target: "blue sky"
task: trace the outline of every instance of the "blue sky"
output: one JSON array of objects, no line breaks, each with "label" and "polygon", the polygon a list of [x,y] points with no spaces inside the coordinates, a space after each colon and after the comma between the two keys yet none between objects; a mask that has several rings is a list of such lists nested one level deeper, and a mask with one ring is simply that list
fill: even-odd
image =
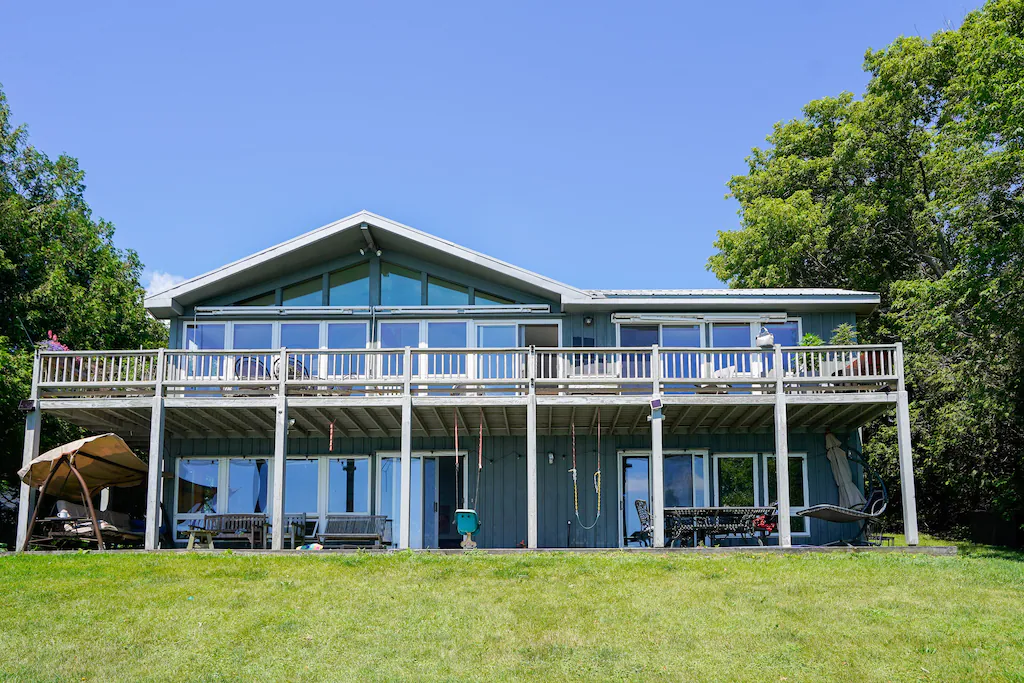
[{"label": "blue sky", "polygon": [[737,227],[736,202],[723,200],[729,175],[744,172],[749,149],[762,143],[775,121],[796,117],[806,101],[846,90],[860,93],[867,80],[860,66],[865,49],[883,47],[900,34],[928,35],[959,22],[979,2],[911,1],[840,3],[253,3],[10,3],[0,26],[0,78],[18,122],[28,123],[33,143],[54,157],[62,151],[77,157],[87,173],[87,197],[97,215],[115,223],[117,245],[135,249],[160,283],[190,277],[364,208],[577,286],[606,288],[719,286],[705,266],[717,230]]}]

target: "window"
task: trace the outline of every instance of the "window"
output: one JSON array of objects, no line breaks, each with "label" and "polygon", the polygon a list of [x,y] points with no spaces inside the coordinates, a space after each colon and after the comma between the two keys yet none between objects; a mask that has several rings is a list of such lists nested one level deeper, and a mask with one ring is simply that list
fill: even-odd
[{"label": "window", "polygon": [[268,323],[262,324],[236,323],[233,328],[233,348],[240,350],[268,350],[273,348],[273,325]]},{"label": "window", "polygon": [[[790,508],[792,513],[798,512],[807,506],[807,483],[806,454],[794,455],[790,454],[789,459],[789,470]],[[766,503],[771,504],[777,502],[777,487],[776,460],[774,454],[766,454]],[[807,519],[793,514],[791,518],[791,533],[796,534],[809,533],[806,525]]]},{"label": "window", "polygon": [[705,505],[705,458],[703,454],[665,454],[663,467],[665,507],[700,507]]},{"label": "window", "polygon": [[[464,348],[468,347],[467,330],[467,322],[427,322],[427,346],[433,348]],[[440,353],[429,355],[428,360],[428,374],[463,375],[466,371],[466,354]]]},{"label": "window", "polygon": [[381,306],[418,306],[423,304],[422,297],[422,291],[421,274],[417,271],[381,262]]},{"label": "window", "polygon": [[298,284],[283,288],[282,299],[283,306],[319,306],[323,305],[322,282],[322,277],[317,277]]},{"label": "window", "polygon": [[[767,506],[777,502],[777,479],[774,454],[715,455],[716,491],[716,504],[723,506]],[[790,505],[792,514],[808,506],[808,478],[806,454],[789,454]],[[791,518],[791,530],[793,534],[809,534],[808,519],[793,514]],[[666,488],[668,480],[668,460],[666,456]]]},{"label": "window", "polygon": [[[368,326],[364,323],[333,323],[327,325],[327,345],[329,349],[365,349],[367,344],[367,332]],[[361,376],[365,374],[366,358],[364,354],[331,354],[329,357],[328,370],[330,376]]]},{"label": "window", "polygon": [[650,347],[659,343],[659,327],[656,325],[624,325],[620,327],[620,345],[623,347]]},{"label": "window", "polygon": [[318,514],[319,489],[319,464],[317,459],[286,459],[286,466],[284,507],[287,514],[303,513],[310,514]]},{"label": "window", "polygon": [[[311,350],[320,348],[320,323],[282,323],[280,330],[280,347],[285,348],[303,350]],[[291,357],[288,370],[290,375],[307,378],[317,376],[319,369],[319,354],[300,354]]]},{"label": "window", "polygon": [[[380,327],[380,349],[402,349],[406,347],[418,348],[420,336],[420,322],[381,322]],[[385,374],[404,374],[404,353],[399,353],[385,355],[381,358],[382,370]],[[419,367],[419,357],[414,355],[412,373],[418,375]]]},{"label": "window", "polygon": [[329,463],[328,478],[329,484],[327,513],[331,514],[342,513],[356,513],[367,514],[369,510],[369,458],[348,458],[344,459],[330,458]]},{"label": "window", "polygon": [[363,263],[352,267],[331,273],[329,277],[329,306],[370,306],[369,295],[369,263]]},{"label": "window", "polygon": [[775,343],[784,346],[796,346],[800,345],[799,325],[798,321],[793,320],[782,323],[767,323],[763,326],[774,336]]},{"label": "window", "polygon": [[276,296],[275,292],[270,292],[241,301],[236,305],[243,306],[272,306],[276,305]]},{"label": "window", "polygon": [[433,277],[428,277],[428,296],[427,303],[432,306],[455,305],[469,305],[469,291],[467,287],[449,282]]},{"label": "window", "polygon": [[474,301],[475,305],[513,305],[515,302],[509,299],[486,293],[477,291],[475,292]]},{"label": "window", "polygon": [[754,485],[758,478],[757,455],[740,455],[716,456],[716,489],[717,505],[725,507],[752,507],[760,504],[758,493],[759,486]]},{"label": "window", "polygon": [[233,458],[228,461],[228,513],[269,513],[269,479],[270,461],[266,459],[255,459]]},{"label": "window", "polygon": [[178,465],[177,513],[182,514],[201,516],[205,513],[218,513],[219,467],[219,461],[215,459],[180,459]]},{"label": "window", "polygon": [[225,348],[225,324],[192,324],[187,326],[186,331],[186,348],[191,350],[193,349],[206,350],[217,350]]}]

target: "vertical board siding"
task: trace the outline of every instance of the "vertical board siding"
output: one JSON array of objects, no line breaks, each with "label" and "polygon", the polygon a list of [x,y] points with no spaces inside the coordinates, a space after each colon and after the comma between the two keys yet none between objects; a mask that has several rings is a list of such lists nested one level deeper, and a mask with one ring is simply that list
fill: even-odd
[{"label": "vertical board siding", "polygon": [[819,336],[827,345],[835,330],[843,323],[847,323],[856,327],[856,317],[854,313],[840,312],[822,312],[818,313],[807,313],[801,314],[801,325],[803,334],[813,334]]},{"label": "vertical board siding", "polygon": [[[546,548],[619,546],[618,454],[620,450],[650,450],[650,435],[603,437],[601,441],[601,516],[593,530],[584,530],[580,524],[593,525],[597,512],[597,499],[592,481],[598,458],[597,436],[578,434],[576,441],[578,477],[579,520],[575,512],[571,473],[573,444],[569,436],[538,436],[538,544]],[[467,460],[470,503],[475,504],[481,519],[481,529],[476,538],[482,548],[515,547],[527,538],[526,440],[524,436],[485,437],[483,466],[478,494],[476,484],[477,440],[460,440],[460,446],[470,454]],[[273,440],[262,438],[215,438],[207,439],[169,439],[167,471],[176,470],[176,458],[226,456],[273,457]],[[838,492],[825,451],[824,433],[790,434],[790,452],[807,453],[808,505],[838,502]],[[728,434],[664,435],[665,450],[702,449],[714,453],[773,453],[774,437],[770,434]],[[289,438],[288,455],[370,455],[401,450],[399,438],[336,438],[333,452],[328,450],[328,438]],[[858,525],[841,525],[811,519],[809,536],[795,535],[793,543],[817,545],[854,537]],[[454,447],[454,439],[442,437],[413,438],[413,451],[451,451]],[[173,514],[173,479],[165,486],[165,507]],[[859,448],[857,433],[837,435],[841,440]],[[708,462],[708,492],[713,491],[713,466]],[[371,470],[371,493],[376,494],[376,463]],[[853,467],[855,482],[861,474],[859,467]],[[547,453],[554,453],[554,462],[549,465]]]},{"label": "vertical board siding", "polygon": [[[573,344],[573,337],[591,337],[595,339],[595,347],[611,347],[616,345],[616,333],[615,326],[611,321],[611,313],[607,312],[584,313],[574,313],[566,315],[563,319],[563,333],[562,346],[567,347],[577,346]],[[594,320],[590,326],[584,324],[584,317],[590,317]]]}]

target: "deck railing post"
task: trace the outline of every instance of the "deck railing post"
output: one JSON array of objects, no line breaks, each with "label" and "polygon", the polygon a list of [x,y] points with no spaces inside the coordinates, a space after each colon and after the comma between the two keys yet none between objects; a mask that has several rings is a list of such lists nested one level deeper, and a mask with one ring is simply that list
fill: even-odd
[{"label": "deck railing post", "polygon": [[[792,547],[790,510],[788,434],[787,408],[785,390],[782,346],[777,344],[774,347],[775,394],[775,447],[776,479],[778,503],[778,542],[781,547]],[[765,501],[768,505],[772,501]]]},{"label": "deck railing post", "polygon": [[652,407],[650,420],[651,428],[652,455],[651,462],[651,491],[652,545],[657,548],[664,547],[665,542],[664,507],[664,468],[663,445],[663,422],[662,409],[654,407],[656,401],[661,401],[661,357],[658,345],[653,345],[651,357]]},{"label": "deck railing post", "polygon": [[161,509],[160,505],[163,482],[163,457],[165,429],[163,383],[165,367],[164,348],[157,351],[157,364],[155,372],[154,393],[151,414],[148,471],[145,543],[145,550],[156,550],[159,546],[159,534]]},{"label": "deck railing post", "polygon": [[538,547],[538,481],[537,458],[537,402],[535,381],[537,374],[537,358],[535,346],[530,345],[527,367],[528,380],[527,411],[527,491],[528,513],[528,548],[534,549]]},{"label": "deck railing post", "polygon": [[[36,349],[33,363],[30,393],[31,409],[26,413],[25,426],[25,438],[23,452],[23,466],[27,466],[33,459],[39,455],[40,437],[42,424],[39,403],[39,382],[42,360],[40,351]],[[25,545],[25,541],[28,531],[30,508],[38,502],[34,489],[23,482],[20,485],[16,547],[20,551]]]},{"label": "deck railing post", "polygon": [[271,546],[273,550],[282,550],[285,533],[284,525],[286,461],[288,437],[288,407],[287,402],[288,352],[283,348],[280,352],[278,385],[276,399],[275,422],[274,457],[273,470],[274,478],[272,508],[272,541]]},{"label": "deck railing post", "polygon": [[918,523],[916,507],[916,494],[913,467],[909,405],[909,397],[905,384],[903,346],[901,342],[897,342],[895,352],[897,376],[897,395],[896,412],[899,464],[904,523],[904,532],[907,544],[913,546],[919,543]]},{"label": "deck railing post", "polygon": [[402,408],[401,413],[401,451],[399,537],[399,548],[404,549],[409,548],[411,544],[411,484],[412,400],[411,388],[413,371],[413,355],[410,347],[406,347],[404,351]]}]

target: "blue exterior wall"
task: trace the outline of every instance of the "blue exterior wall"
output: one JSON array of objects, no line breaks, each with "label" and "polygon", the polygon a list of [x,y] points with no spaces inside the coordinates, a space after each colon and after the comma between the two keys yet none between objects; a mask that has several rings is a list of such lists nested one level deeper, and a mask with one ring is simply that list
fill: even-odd
[{"label": "blue exterior wall", "polygon": [[[650,449],[649,435],[604,437],[601,441],[602,493],[602,516],[590,532],[581,528],[575,516],[571,475],[571,439],[566,436],[538,436],[538,492],[539,546],[544,547],[613,547],[619,546],[618,451]],[[484,442],[484,465],[480,475],[480,491],[475,500],[483,527],[476,537],[482,547],[514,547],[527,539],[526,437],[485,437]],[[809,504],[838,503],[838,493],[825,452],[824,434],[790,434],[790,451],[807,454]],[[712,456],[717,453],[773,453],[774,437],[770,434],[699,434],[695,435],[664,435],[665,450],[706,449]],[[167,454],[172,458],[214,456],[273,456],[273,441],[268,438],[216,438],[210,439],[171,439]],[[289,455],[372,455],[379,451],[400,451],[399,438],[336,438],[333,453],[326,438],[289,438]],[[576,450],[579,475],[580,518],[585,525],[595,522],[597,503],[592,483],[596,466],[597,436],[577,436]],[[810,520],[810,536],[794,536],[794,544],[820,544],[854,536],[857,527]],[[453,450],[453,439],[441,437],[413,438],[413,451]],[[165,505],[170,513],[174,503],[173,481],[168,481],[165,491]],[[470,453],[470,467],[476,463],[476,440],[459,445]],[[470,469],[470,498],[475,497],[475,470]],[[548,465],[547,452],[554,453],[554,464]],[[371,481],[371,492],[376,490],[376,483]],[[847,437],[852,435],[838,435],[845,442]],[[167,469],[177,469],[171,462]]]}]

